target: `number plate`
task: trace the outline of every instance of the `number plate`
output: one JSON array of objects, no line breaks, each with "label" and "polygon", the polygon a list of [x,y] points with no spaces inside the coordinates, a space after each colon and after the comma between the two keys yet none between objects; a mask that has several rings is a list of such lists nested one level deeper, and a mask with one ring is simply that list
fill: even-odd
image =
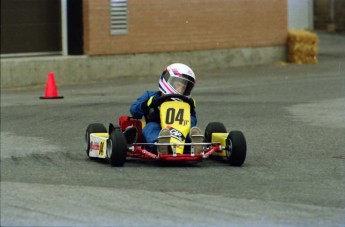
[{"label": "number plate", "polygon": [[[173,101],[169,101],[163,103],[160,108],[160,112],[161,126],[163,128],[167,128],[170,130],[172,137],[170,143],[179,143],[184,142],[190,130],[191,121],[190,118],[190,105],[184,102]],[[183,153],[184,146],[177,146],[176,149],[176,153]]]}]

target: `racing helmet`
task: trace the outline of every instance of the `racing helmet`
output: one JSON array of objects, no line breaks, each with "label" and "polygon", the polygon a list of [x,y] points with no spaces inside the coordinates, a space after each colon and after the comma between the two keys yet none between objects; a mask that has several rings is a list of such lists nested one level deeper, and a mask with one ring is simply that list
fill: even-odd
[{"label": "racing helmet", "polygon": [[169,94],[178,94],[190,97],[191,93],[192,90],[196,81],[196,78],[194,73],[191,68],[184,64],[180,63],[175,63],[170,65],[163,71],[161,76],[159,80],[159,89],[162,93],[166,95]]}]

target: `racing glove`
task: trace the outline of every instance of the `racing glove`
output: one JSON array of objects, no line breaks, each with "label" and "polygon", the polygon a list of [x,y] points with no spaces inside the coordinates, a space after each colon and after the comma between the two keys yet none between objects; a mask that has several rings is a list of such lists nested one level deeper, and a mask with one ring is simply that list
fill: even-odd
[{"label": "racing glove", "polygon": [[150,108],[152,108],[155,104],[156,98],[153,96],[152,95],[149,99],[141,104],[141,108],[144,113],[148,113]]}]

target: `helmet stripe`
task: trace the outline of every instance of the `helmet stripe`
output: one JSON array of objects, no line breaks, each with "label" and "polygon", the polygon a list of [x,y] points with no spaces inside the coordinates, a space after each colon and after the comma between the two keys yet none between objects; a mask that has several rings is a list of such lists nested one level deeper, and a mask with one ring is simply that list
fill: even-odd
[{"label": "helmet stripe", "polygon": [[167,81],[163,80],[162,79],[163,85],[168,91],[169,92],[171,93],[169,94],[174,94],[175,93],[166,82]]},{"label": "helmet stripe", "polygon": [[181,73],[176,69],[172,69],[172,72],[177,76],[182,77],[182,73]]},{"label": "helmet stripe", "polygon": [[160,82],[159,84],[159,88],[162,93],[167,94],[167,92],[163,87]]}]

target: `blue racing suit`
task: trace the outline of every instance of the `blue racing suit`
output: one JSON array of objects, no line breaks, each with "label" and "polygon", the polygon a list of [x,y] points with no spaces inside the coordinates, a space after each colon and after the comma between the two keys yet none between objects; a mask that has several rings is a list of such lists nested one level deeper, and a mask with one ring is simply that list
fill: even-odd
[{"label": "blue racing suit", "polygon": [[[158,118],[150,120],[146,119],[147,121],[145,126],[142,131],[142,134],[145,139],[147,143],[153,143],[157,141],[157,138],[161,129],[159,115],[159,113],[157,113]],[[142,103],[147,102],[151,96],[155,96],[153,97],[158,98],[163,94],[159,91],[147,91],[141,96],[131,105],[130,110],[131,115],[135,118],[140,119],[148,113],[144,113],[141,107]],[[191,110],[191,127],[192,127],[196,126],[197,122],[196,113],[193,107]]]}]

